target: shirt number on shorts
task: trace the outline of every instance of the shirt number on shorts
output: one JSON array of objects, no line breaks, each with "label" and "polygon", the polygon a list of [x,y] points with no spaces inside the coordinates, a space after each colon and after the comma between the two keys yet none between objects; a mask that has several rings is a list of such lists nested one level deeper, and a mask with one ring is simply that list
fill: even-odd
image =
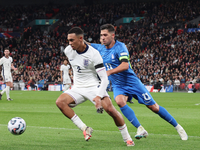
[{"label": "shirt number on shorts", "polygon": [[144,98],[144,100],[150,100],[152,98],[146,93],[142,94],[142,95]]},{"label": "shirt number on shorts", "polygon": [[105,65],[107,69],[105,70],[109,70],[113,69],[110,63],[105,63]]}]

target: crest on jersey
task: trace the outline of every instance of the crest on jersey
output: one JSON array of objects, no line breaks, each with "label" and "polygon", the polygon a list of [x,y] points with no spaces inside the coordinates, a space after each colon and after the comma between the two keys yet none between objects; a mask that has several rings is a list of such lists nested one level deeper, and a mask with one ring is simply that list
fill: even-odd
[{"label": "crest on jersey", "polygon": [[89,60],[88,59],[84,59],[84,65],[86,68],[89,64]]},{"label": "crest on jersey", "polygon": [[114,59],[114,55],[112,54],[111,58]]}]

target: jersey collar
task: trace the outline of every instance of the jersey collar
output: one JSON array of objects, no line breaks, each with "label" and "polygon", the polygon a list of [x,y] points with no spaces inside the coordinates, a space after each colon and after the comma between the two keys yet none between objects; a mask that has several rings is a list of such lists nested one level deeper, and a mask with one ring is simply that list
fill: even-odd
[{"label": "jersey collar", "polygon": [[78,52],[76,53],[80,54],[84,54],[83,53],[87,52],[87,51],[89,47],[85,42],[86,46],[86,47],[84,51],[80,53]]},{"label": "jersey collar", "polygon": [[4,56],[6,59],[9,59],[9,55],[8,58]]}]

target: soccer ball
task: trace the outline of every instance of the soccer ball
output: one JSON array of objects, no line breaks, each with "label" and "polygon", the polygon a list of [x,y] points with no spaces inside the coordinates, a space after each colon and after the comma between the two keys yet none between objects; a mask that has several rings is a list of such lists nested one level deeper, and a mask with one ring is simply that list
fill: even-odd
[{"label": "soccer ball", "polygon": [[25,120],[19,117],[14,117],[16,118],[12,118],[8,123],[8,129],[12,134],[17,135],[21,135],[23,132],[24,134],[24,132],[26,128],[26,122],[24,121]]}]

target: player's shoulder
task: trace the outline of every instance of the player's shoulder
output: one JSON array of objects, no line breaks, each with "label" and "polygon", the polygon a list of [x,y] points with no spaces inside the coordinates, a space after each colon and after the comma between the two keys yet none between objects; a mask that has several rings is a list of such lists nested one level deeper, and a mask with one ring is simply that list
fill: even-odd
[{"label": "player's shoulder", "polygon": [[1,60],[5,59],[5,56],[4,56],[0,58],[0,60]]},{"label": "player's shoulder", "polygon": [[72,50],[72,48],[69,44],[64,50],[65,53]]},{"label": "player's shoulder", "polygon": [[123,46],[124,48],[125,44],[124,43],[117,40],[116,39],[115,45],[118,46]]},{"label": "player's shoulder", "polygon": [[93,47],[89,45],[88,44],[88,48],[91,54],[92,53],[99,53],[99,51]]}]

